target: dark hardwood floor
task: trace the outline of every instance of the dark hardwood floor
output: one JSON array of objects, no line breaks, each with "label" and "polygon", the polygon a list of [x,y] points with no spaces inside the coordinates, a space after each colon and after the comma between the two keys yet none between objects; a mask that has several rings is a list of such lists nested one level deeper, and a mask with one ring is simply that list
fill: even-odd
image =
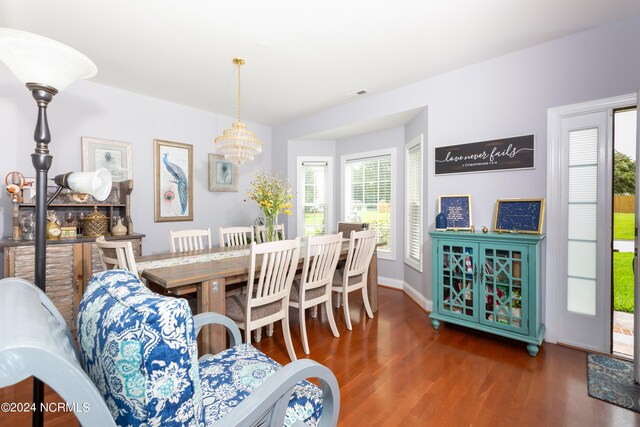
[{"label": "dark hardwood floor", "polygon": [[[335,374],[340,385],[341,397],[340,426],[622,426],[640,425],[640,414],[592,398],[587,395],[585,353],[575,349],[544,343],[537,357],[528,356],[524,344],[445,324],[437,331],[433,330],[426,313],[401,291],[379,288],[379,311],[373,319],[366,318],[361,298],[352,296],[351,312],[354,329],[350,333],[346,329],[341,309],[335,312],[341,337],[334,338],[323,314],[307,323],[312,358],[329,367]],[[287,363],[288,359],[280,327],[276,325],[274,337],[264,337],[256,346],[280,363]],[[0,402],[30,402],[30,384],[0,389]],[[0,414],[0,426],[30,426],[30,414]],[[77,424],[72,414],[46,414],[46,426],[71,426]],[[303,356],[296,313],[292,310],[292,334],[298,357]],[[55,400],[58,396],[49,391],[47,399]]]}]

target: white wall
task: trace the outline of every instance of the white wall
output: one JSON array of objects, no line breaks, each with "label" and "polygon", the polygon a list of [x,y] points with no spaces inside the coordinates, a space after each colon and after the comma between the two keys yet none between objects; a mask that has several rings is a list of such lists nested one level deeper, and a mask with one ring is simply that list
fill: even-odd
[{"label": "white wall", "polygon": [[[275,126],[273,130],[274,150],[286,149],[288,140],[421,107],[428,106],[428,131],[426,137],[425,193],[426,197],[426,225],[432,230],[436,211],[437,197],[442,194],[471,194],[474,225],[479,226],[491,224],[495,199],[512,197],[546,197],[546,116],[547,108],[635,92],[640,86],[640,49],[636,46],[640,36],[640,16],[619,23],[587,31],[490,60],[452,72]],[[535,169],[530,170],[435,176],[431,154],[435,147],[473,142],[526,134],[536,134]],[[409,284],[430,300],[431,259],[427,256],[421,282]],[[284,162],[274,159],[274,168],[287,170]],[[428,248],[431,242],[425,232],[424,241]],[[419,280],[412,274],[406,274],[408,280]]]},{"label": "white wall", "polygon": [[[48,115],[52,138],[49,148],[54,158],[49,176],[71,171],[81,171],[81,136],[85,136],[130,142],[133,148],[133,169],[132,216],[135,232],[147,234],[143,241],[143,253],[150,254],[168,250],[168,231],[172,229],[199,228],[211,227],[217,244],[217,227],[250,224],[261,214],[255,202],[243,202],[253,170],[271,169],[271,128],[253,123],[247,124],[264,143],[263,153],[254,161],[239,169],[238,193],[208,192],[208,153],[216,153],[213,139],[230,126],[235,119],[86,81],[79,81],[56,96],[49,106]],[[192,144],[194,152],[194,221],[154,223],[154,179],[153,152],[154,138]],[[3,65],[0,70],[0,138],[3,150],[0,160],[0,173],[3,177],[10,171],[17,170],[28,176],[35,176],[30,156],[34,149],[33,133],[38,109],[30,94]],[[5,192],[0,193],[0,211],[2,215],[0,235],[11,236],[11,204]]]}]

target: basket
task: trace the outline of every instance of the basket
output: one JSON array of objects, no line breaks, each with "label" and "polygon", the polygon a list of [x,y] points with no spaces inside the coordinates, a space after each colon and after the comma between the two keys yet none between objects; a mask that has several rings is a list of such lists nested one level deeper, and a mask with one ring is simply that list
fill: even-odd
[{"label": "basket", "polygon": [[109,235],[108,230],[109,218],[103,214],[99,213],[96,206],[94,206],[94,211],[84,219],[83,224],[83,231],[82,233],[83,237],[96,237]]}]

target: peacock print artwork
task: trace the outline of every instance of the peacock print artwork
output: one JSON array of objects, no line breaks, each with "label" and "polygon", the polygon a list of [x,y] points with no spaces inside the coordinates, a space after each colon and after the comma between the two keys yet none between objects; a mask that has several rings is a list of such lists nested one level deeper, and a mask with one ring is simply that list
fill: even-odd
[{"label": "peacock print artwork", "polygon": [[165,221],[193,221],[193,193],[194,189],[193,180],[193,145],[161,140],[154,140],[154,168],[155,174],[154,197],[155,201],[154,212],[154,221],[158,222]]},{"label": "peacock print artwork", "polygon": [[184,171],[181,167],[176,164],[169,161],[168,158],[169,153],[165,152],[162,159],[165,166],[168,172],[172,175],[175,180],[176,181],[172,181],[177,184],[178,190],[178,195],[180,203],[181,210],[181,214],[185,215],[188,203],[188,182],[187,177]]}]

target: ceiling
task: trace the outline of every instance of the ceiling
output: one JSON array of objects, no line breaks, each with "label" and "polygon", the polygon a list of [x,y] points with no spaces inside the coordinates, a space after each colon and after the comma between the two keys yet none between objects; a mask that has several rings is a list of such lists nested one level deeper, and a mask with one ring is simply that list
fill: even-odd
[{"label": "ceiling", "polygon": [[99,67],[95,82],[230,116],[236,115],[236,69],[232,61],[233,56],[243,56],[247,63],[242,69],[242,119],[272,125],[353,101],[355,92],[365,88],[371,95],[586,29],[640,14],[640,2],[636,0],[396,0],[392,2],[375,0],[326,0],[322,1],[278,0],[133,0],[0,0],[0,25],[37,33],[70,45],[90,57]]}]

